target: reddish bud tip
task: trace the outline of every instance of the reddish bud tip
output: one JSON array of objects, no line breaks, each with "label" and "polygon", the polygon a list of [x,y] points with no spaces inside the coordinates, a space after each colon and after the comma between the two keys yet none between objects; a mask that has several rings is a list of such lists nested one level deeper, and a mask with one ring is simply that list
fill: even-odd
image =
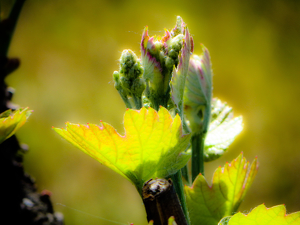
[{"label": "reddish bud tip", "polygon": [[43,190],[41,193],[42,196],[46,196],[45,195],[49,196],[53,195],[51,194],[53,193],[48,190]]}]

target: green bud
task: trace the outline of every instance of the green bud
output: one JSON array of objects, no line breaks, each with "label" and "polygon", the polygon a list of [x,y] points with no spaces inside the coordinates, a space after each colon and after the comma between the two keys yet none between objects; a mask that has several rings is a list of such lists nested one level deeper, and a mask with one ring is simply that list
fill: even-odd
[{"label": "green bud", "polygon": [[140,78],[141,79],[135,79],[132,85],[131,89],[132,95],[137,95],[135,96],[141,97],[146,87],[146,83],[145,83],[144,79]]},{"label": "green bud", "polygon": [[119,82],[120,78],[120,75],[118,71],[114,71],[113,74],[113,79],[116,83]]},{"label": "green bud", "polygon": [[124,77],[120,77],[120,73],[118,71],[114,71],[113,76],[114,82],[114,86],[119,93],[126,106],[126,107],[131,108],[131,105],[129,101],[128,100],[128,90],[125,89],[122,84],[122,78]]},{"label": "green bud", "polygon": [[172,49],[168,52],[168,56],[174,59],[178,59],[178,52],[173,49]]},{"label": "green bud", "polygon": [[149,50],[149,52],[152,54],[150,55],[156,56],[154,55],[159,55],[160,52],[163,47],[163,44],[159,41],[155,41]]},{"label": "green bud", "polygon": [[175,64],[175,62],[172,58],[168,57],[166,57],[166,59],[165,64],[168,69],[172,71]]},{"label": "green bud", "polygon": [[[186,40],[187,36],[190,39],[190,35],[186,35],[187,31],[186,25],[185,25],[180,17],[177,17],[177,22],[175,28],[171,32],[165,29],[165,36],[161,37],[150,37],[148,34],[148,28],[146,27],[142,36],[141,45],[141,59],[145,70],[143,76],[146,82],[147,87],[145,93],[147,98],[148,98],[155,109],[158,109],[160,105],[166,107],[170,99],[170,92],[171,88],[170,83],[172,77],[173,71],[179,64],[179,53],[181,53],[183,49],[184,43],[189,43],[190,40]],[[187,56],[182,58],[189,60],[190,50],[189,48],[184,55]],[[184,64],[188,67],[188,63]],[[182,87],[181,90],[185,90]]]},{"label": "green bud", "polygon": [[133,82],[129,82],[131,81],[126,77],[122,76],[120,79],[121,84],[123,88],[124,89],[129,92],[130,92],[131,87],[132,83]]},{"label": "green bud", "polygon": [[172,30],[171,35],[173,37],[178,35],[179,34],[183,34],[185,25],[181,17],[179,16],[177,16],[177,19],[175,28]]},{"label": "green bud", "polygon": [[119,72],[115,71],[113,74],[113,78],[115,82],[115,87],[118,91],[124,102],[128,108],[134,108],[138,109],[142,107],[142,101],[141,97],[146,85],[141,76],[143,75],[144,71],[143,67],[141,63],[133,51],[128,49],[123,51],[120,58],[120,65]]},{"label": "green bud", "polygon": [[139,61],[135,63],[133,67],[134,71],[135,76],[136,74],[136,78],[142,76],[142,75],[144,71],[144,70],[140,62],[141,61]]},{"label": "green bud", "polygon": [[119,72],[115,71],[114,70],[113,77],[114,83],[114,87],[119,91],[121,88],[122,90],[122,85],[120,81],[120,76]]},{"label": "green bud", "polygon": [[120,60],[120,73],[124,76],[131,80],[133,80],[142,75],[143,71],[142,65],[141,64],[134,52],[131,50],[124,50],[122,53]]},{"label": "green bud", "polygon": [[180,34],[178,35],[172,39],[170,45],[171,49],[173,49],[177,52],[179,52],[180,51],[182,47],[182,43],[184,38],[184,35],[182,34]]}]

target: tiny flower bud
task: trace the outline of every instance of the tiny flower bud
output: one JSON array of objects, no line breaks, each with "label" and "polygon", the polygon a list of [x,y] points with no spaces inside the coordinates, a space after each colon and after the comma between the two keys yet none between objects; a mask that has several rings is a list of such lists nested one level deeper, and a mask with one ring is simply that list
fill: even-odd
[{"label": "tiny flower bud", "polygon": [[118,71],[114,71],[113,74],[113,78],[116,83],[119,82],[120,78],[120,75]]},{"label": "tiny flower bud", "polygon": [[130,91],[130,90],[132,83],[127,77],[122,76],[120,79],[121,84],[124,90],[128,91],[129,93]]},{"label": "tiny flower bud", "polygon": [[141,65],[137,57],[133,51],[128,49],[123,51],[120,60],[120,73],[124,76],[131,80],[135,79],[141,75],[143,70]]},{"label": "tiny flower bud", "polygon": [[[118,91],[122,98],[128,108],[136,108],[138,109],[142,107],[142,94],[146,85],[142,82],[145,82],[141,79],[142,73],[143,75],[144,70],[139,60],[133,51],[128,49],[123,51],[120,58],[120,67],[119,72],[115,71],[113,74],[113,78],[115,82],[115,87]],[[133,97],[133,101],[132,101],[129,97]]]},{"label": "tiny flower bud", "polygon": [[141,97],[146,87],[146,85],[144,79],[140,79],[142,78],[138,79],[135,79],[132,85],[131,91],[133,95],[135,95]]},{"label": "tiny flower bud", "polygon": [[166,57],[166,61],[165,64],[168,69],[172,71],[175,64],[175,62],[172,58],[168,57]]},{"label": "tiny flower bud", "polygon": [[168,56],[174,59],[177,59],[178,57],[178,52],[177,52],[173,49],[171,49],[168,54]]}]

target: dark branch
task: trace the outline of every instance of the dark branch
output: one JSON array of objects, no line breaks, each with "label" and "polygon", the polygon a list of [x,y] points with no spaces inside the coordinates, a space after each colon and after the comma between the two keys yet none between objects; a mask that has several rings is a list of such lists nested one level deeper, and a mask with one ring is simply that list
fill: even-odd
[{"label": "dark branch", "polygon": [[148,221],[154,220],[154,225],[168,225],[168,220],[171,216],[175,216],[175,222],[179,225],[187,225],[187,222],[183,212],[177,195],[172,182],[170,178],[169,180],[163,179],[151,179],[145,183],[143,187],[143,200],[145,207]]}]

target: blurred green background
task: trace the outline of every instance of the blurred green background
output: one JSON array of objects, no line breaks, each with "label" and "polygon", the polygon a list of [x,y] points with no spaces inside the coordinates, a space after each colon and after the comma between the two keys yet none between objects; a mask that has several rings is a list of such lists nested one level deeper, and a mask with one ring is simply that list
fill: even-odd
[{"label": "blurred green background", "polygon": [[[77,123],[97,123],[102,120],[111,124],[121,133],[123,132],[122,120],[125,107],[113,85],[112,78],[113,71],[118,69],[118,60],[123,49],[130,48],[139,55],[139,44],[144,27],[148,25],[150,35],[163,35],[164,28],[171,29],[175,24],[177,15],[182,16],[195,40],[195,53],[201,54],[200,42],[210,50],[214,74],[214,96],[218,97],[232,106],[236,115],[244,115],[244,129],[225,156],[211,163],[206,164],[206,173],[209,183],[215,168],[235,158],[242,150],[247,159],[251,161],[258,155],[260,168],[255,180],[240,208],[241,212],[247,212],[257,205],[263,203],[268,207],[279,204],[285,203],[288,212],[300,211],[300,126],[299,107],[300,87],[300,1],[237,1],[180,1],[96,0],[83,1],[75,0],[27,0],[22,11],[8,55],[21,57],[21,67],[6,79],[7,83],[16,89],[13,101],[23,107],[28,106],[34,111],[27,124],[16,134],[20,141],[29,145],[30,151],[25,156],[25,170],[36,178],[39,190],[47,189],[51,191],[55,210],[64,213],[66,224],[78,225],[87,224],[114,224],[95,217],[101,217],[123,223],[146,224],[146,218],[142,202],[134,187],[127,180],[111,171],[60,138],[50,127],[64,127],[66,121]],[[7,13],[12,0],[1,0],[2,16]]]}]

